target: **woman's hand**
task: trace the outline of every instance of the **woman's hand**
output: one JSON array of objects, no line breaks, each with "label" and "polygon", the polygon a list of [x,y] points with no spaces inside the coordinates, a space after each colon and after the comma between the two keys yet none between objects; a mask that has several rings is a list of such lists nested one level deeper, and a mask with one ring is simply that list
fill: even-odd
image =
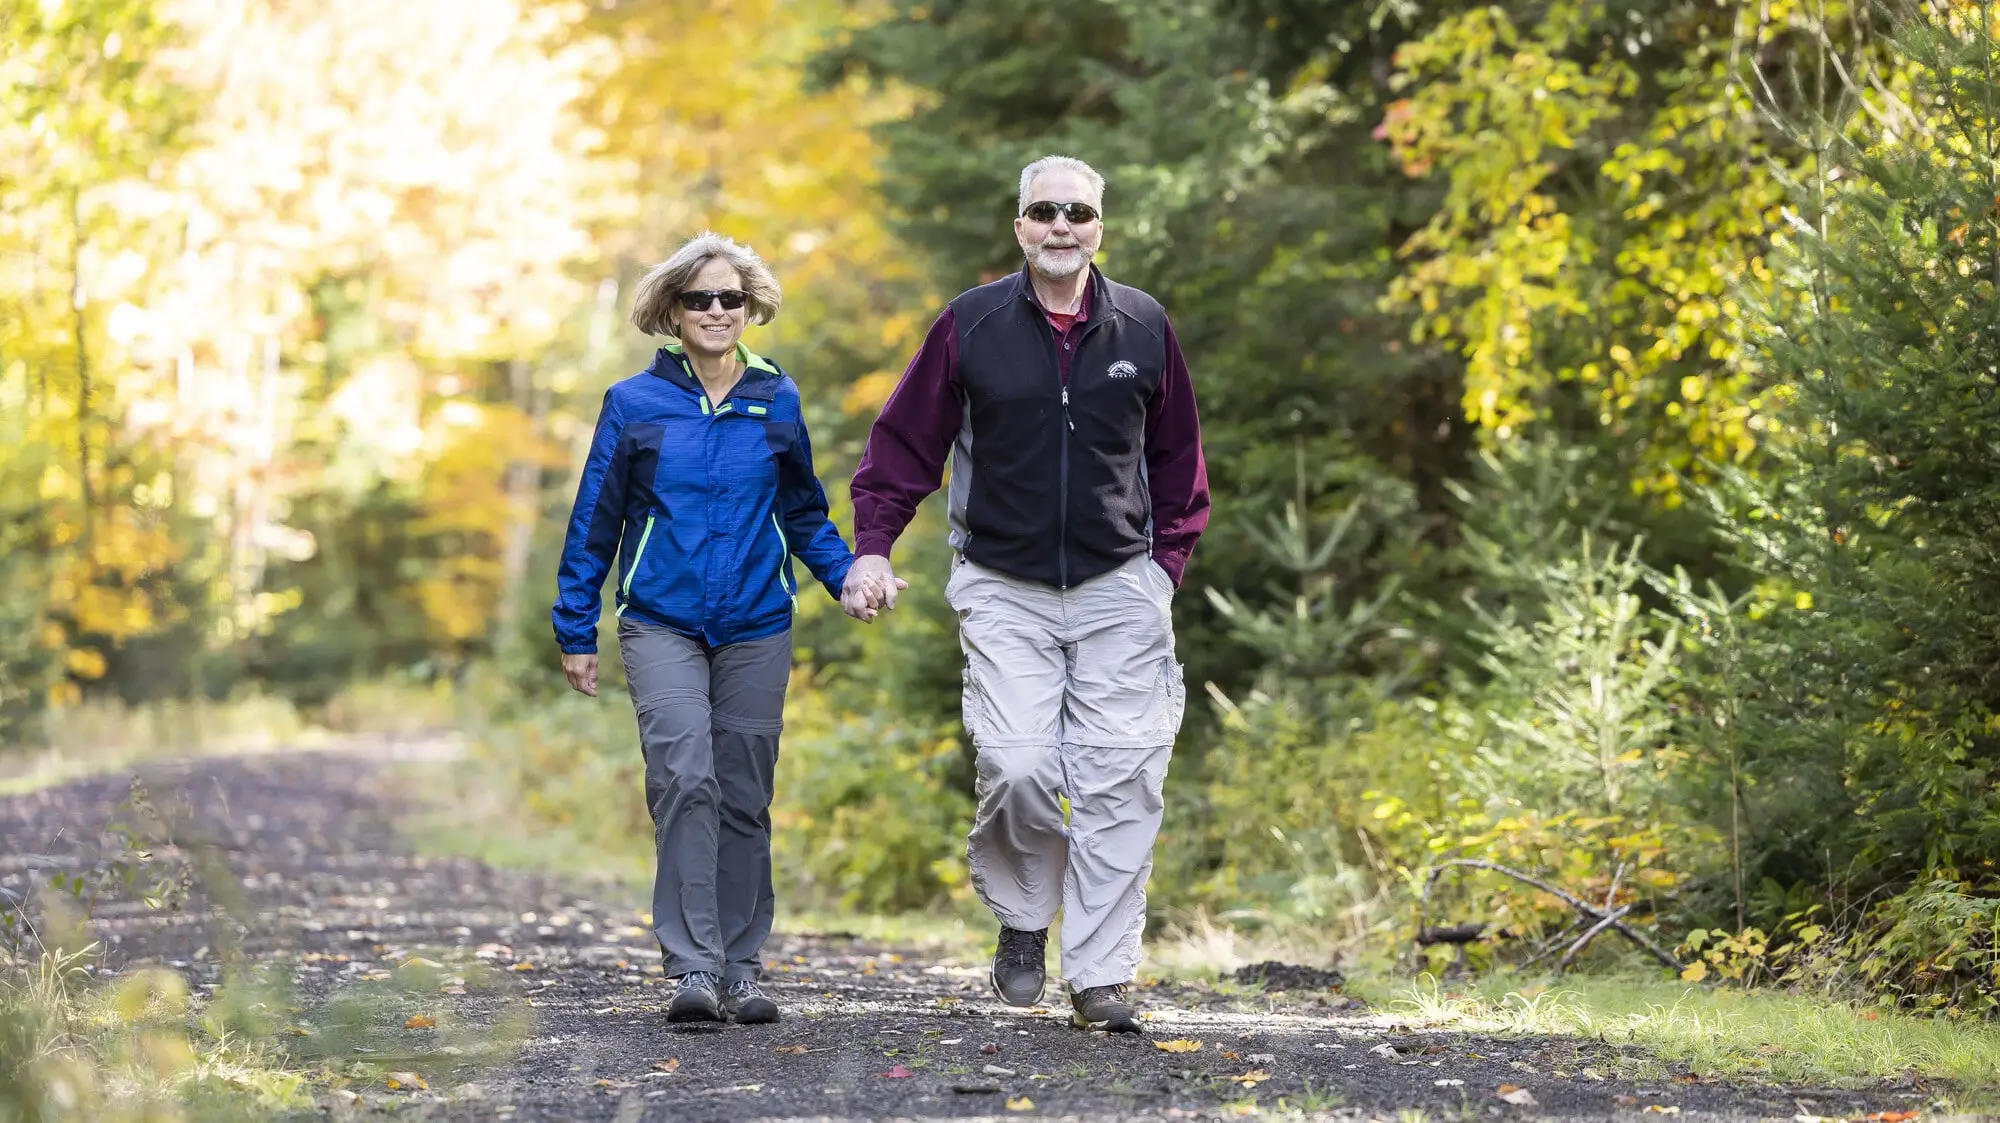
[{"label": "woman's hand", "polygon": [[574,654],[564,653],[562,657],[562,667],[570,686],[580,693],[593,697],[598,696],[598,656],[594,654]]}]

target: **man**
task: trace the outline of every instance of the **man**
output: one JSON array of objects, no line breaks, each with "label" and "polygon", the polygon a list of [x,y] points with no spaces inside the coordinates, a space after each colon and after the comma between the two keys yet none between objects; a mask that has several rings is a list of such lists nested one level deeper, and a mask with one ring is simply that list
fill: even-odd
[{"label": "man", "polygon": [[[1026,261],[1022,272],[960,294],[941,314],[875,423],[852,487],[859,575],[893,590],[889,551],[951,456],[950,525],[955,557],[944,595],[958,615],[965,660],[964,721],[976,751],[978,810],[966,846],[974,886],[1002,925],[990,980],[1003,1002],[1022,1007],[1041,1001],[1047,928],[1061,908],[1063,966],[1077,1026],[1139,1032],[1127,991],[1138,966],[1152,851],[1163,811],[1162,786],[1186,698],[1171,631],[1170,601],[1207,518],[1209,501],[1194,393],[1175,335],[1159,302],[1140,290],[1108,281],[1092,263],[1102,237],[1103,177],[1079,160],[1050,155],[1022,171],[1014,230]],[[1059,795],[1070,801],[1067,832]]]}]

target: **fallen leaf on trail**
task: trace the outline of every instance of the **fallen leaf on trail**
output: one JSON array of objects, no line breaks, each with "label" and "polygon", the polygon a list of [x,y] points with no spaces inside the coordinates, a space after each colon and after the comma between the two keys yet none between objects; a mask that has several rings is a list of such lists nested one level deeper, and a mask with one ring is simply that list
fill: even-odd
[{"label": "fallen leaf on trail", "polygon": [[879,1074],[883,1077],[895,1079],[914,1077],[915,1073],[901,1064],[897,1064],[886,1072]]},{"label": "fallen leaf on trail", "polygon": [[1266,1070],[1256,1069],[1232,1078],[1233,1081],[1245,1087],[1253,1087],[1257,1084],[1270,1079],[1270,1075]]},{"label": "fallen leaf on trail", "polygon": [[1708,976],[1708,966],[1704,963],[1697,961],[1684,968],[1680,973],[1680,977],[1685,981],[1692,983],[1699,983]]},{"label": "fallen leaf on trail", "polygon": [[781,1054],[798,1055],[805,1055],[810,1051],[807,1046],[801,1044],[795,1045],[777,1047],[774,1051]]},{"label": "fallen leaf on trail", "polygon": [[994,1055],[1001,1052],[1001,1047],[996,1043],[989,1042],[981,1046],[980,1053],[987,1055]]},{"label": "fallen leaf on trail", "polygon": [[1921,1113],[1917,1111],[1884,1111],[1871,1114],[1865,1118],[1873,1123],[1907,1123],[1907,1121],[1917,1119]]},{"label": "fallen leaf on trail", "polygon": [[984,1075],[995,1076],[1011,1076],[1016,1075],[1016,1070],[1010,1069],[998,1065],[988,1064],[983,1067],[982,1072]]},{"label": "fallen leaf on trail", "polygon": [[1615,1103],[1621,1106],[1631,1106],[1635,1105],[1639,1102],[1637,1097],[1623,1094],[1618,1094],[1613,1097]]},{"label": "fallen leaf on trail", "polygon": [[384,1079],[385,1086],[391,1090],[418,1089],[427,1089],[428,1085],[420,1075],[410,1072],[398,1072],[389,1074]]},{"label": "fallen leaf on trail", "polygon": [[617,1081],[607,1078],[600,1078],[594,1082],[594,1086],[603,1088],[609,1091],[616,1091],[628,1089],[634,1086],[631,1082]]},{"label": "fallen leaf on trail", "polygon": [[1017,1112],[1027,1112],[1035,1109],[1035,1105],[1029,1097],[1019,1096],[1008,1099],[1005,1104],[1006,1110]]},{"label": "fallen leaf on trail", "polygon": [[1258,1113],[1258,1109],[1255,1103],[1238,1103],[1230,1106],[1229,1112],[1232,1116],[1241,1117],[1248,1117]]},{"label": "fallen leaf on trail", "polygon": [[1368,1050],[1371,1054],[1387,1058],[1393,1058],[1399,1055],[1393,1045],[1386,1043],[1382,1043]]},{"label": "fallen leaf on trail", "polygon": [[535,965],[525,961],[514,963],[509,968],[510,971],[519,972],[532,972],[538,969]]},{"label": "fallen leaf on trail", "polygon": [[420,1014],[412,1016],[405,1021],[405,1029],[424,1029],[435,1028],[437,1024],[435,1018],[429,1015]]},{"label": "fallen leaf on trail", "polygon": [[1530,1090],[1514,1085],[1501,1085],[1497,1095],[1500,1100],[1511,1105],[1527,1107],[1537,1106],[1538,1102]]},{"label": "fallen leaf on trail", "polygon": [[1203,1043],[1197,1040],[1175,1039],[1173,1040],[1157,1041],[1153,1043],[1156,1048],[1163,1051],[1173,1053],[1190,1053],[1198,1051],[1203,1047]]},{"label": "fallen leaf on trail", "polygon": [[301,1025],[292,1025],[285,1030],[289,1035],[302,1037],[310,1035],[312,1031],[306,1027]]},{"label": "fallen leaf on trail", "polygon": [[652,1064],[652,1068],[661,1072],[670,1073],[677,1071],[681,1063],[677,1058],[670,1058],[665,1060],[656,1061]]},{"label": "fallen leaf on trail", "polygon": [[1267,1053],[1253,1053],[1247,1055],[1246,1059],[1249,1063],[1258,1064],[1268,1064],[1275,1063],[1276,1058],[1273,1054]]},{"label": "fallen leaf on trail", "polygon": [[1224,1051],[1222,1055],[1228,1060],[1239,1061],[1243,1059],[1241,1055],[1234,1051]]},{"label": "fallen leaf on trail", "polygon": [[1651,1104],[1645,1107],[1641,1113],[1669,1115],[1677,1115],[1681,1112],[1679,1106]]}]

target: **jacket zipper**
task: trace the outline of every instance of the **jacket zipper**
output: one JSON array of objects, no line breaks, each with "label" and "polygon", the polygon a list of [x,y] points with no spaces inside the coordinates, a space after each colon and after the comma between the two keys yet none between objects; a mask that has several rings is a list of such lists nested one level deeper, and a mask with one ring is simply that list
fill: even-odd
[{"label": "jacket zipper", "polygon": [[1061,436],[1059,506],[1059,587],[1065,589],[1069,587],[1068,576],[1067,519],[1069,461],[1070,445],[1069,436],[1075,428],[1069,412],[1069,391],[1065,382],[1061,391],[1062,414],[1065,428]]},{"label": "jacket zipper", "polygon": [[[1070,437],[1076,429],[1070,412],[1070,397],[1067,379],[1062,376],[1062,356],[1057,349],[1055,353],[1061,385],[1061,402],[1063,429],[1061,436],[1059,491],[1059,546],[1058,565],[1059,587],[1066,590],[1069,586],[1067,528],[1070,458]],[[1105,318],[1096,315],[1087,323],[1076,341],[1076,346],[1070,360],[1070,371],[1075,373],[1087,336],[1103,322]],[[1063,339],[1057,338],[1055,347],[1060,348]]]},{"label": "jacket zipper", "polygon": [[788,540],[774,511],[771,520],[779,538],[781,550],[777,570],[781,589],[790,597],[796,610],[796,590],[789,587],[785,579],[785,572],[789,555]]},{"label": "jacket zipper", "polygon": [[622,616],[630,603],[631,588],[637,573],[655,521],[655,515],[649,514],[630,566],[627,571],[621,590],[621,596],[616,615]]}]

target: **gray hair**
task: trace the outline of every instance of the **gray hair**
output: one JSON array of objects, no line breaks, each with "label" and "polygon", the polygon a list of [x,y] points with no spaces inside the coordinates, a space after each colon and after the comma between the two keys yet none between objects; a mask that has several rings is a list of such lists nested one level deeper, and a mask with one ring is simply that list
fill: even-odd
[{"label": "gray hair", "polygon": [[738,272],[746,296],[746,321],[759,325],[773,320],[782,303],[782,293],[774,276],[758,254],[749,247],[710,231],[705,231],[687,241],[664,262],[651,268],[638,283],[630,323],[649,335],[676,336],[670,313],[675,298],[691,284],[694,277],[711,259],[722,258]]},{"label": "gray hair", "polygon": [[[1060,155],[1048,155],[1028,164],[1020,174],[1017,214],[1023,213],[1032,200],[1029,195],[1035,179],[1045,172],[1056,170],[1067,170],[1081,175],[1094,189],[1101,209],[1105,182],[1103,176],[1085,162],[1072,157]],[[1060,200],[1066,202],[1075,200]]]}]

